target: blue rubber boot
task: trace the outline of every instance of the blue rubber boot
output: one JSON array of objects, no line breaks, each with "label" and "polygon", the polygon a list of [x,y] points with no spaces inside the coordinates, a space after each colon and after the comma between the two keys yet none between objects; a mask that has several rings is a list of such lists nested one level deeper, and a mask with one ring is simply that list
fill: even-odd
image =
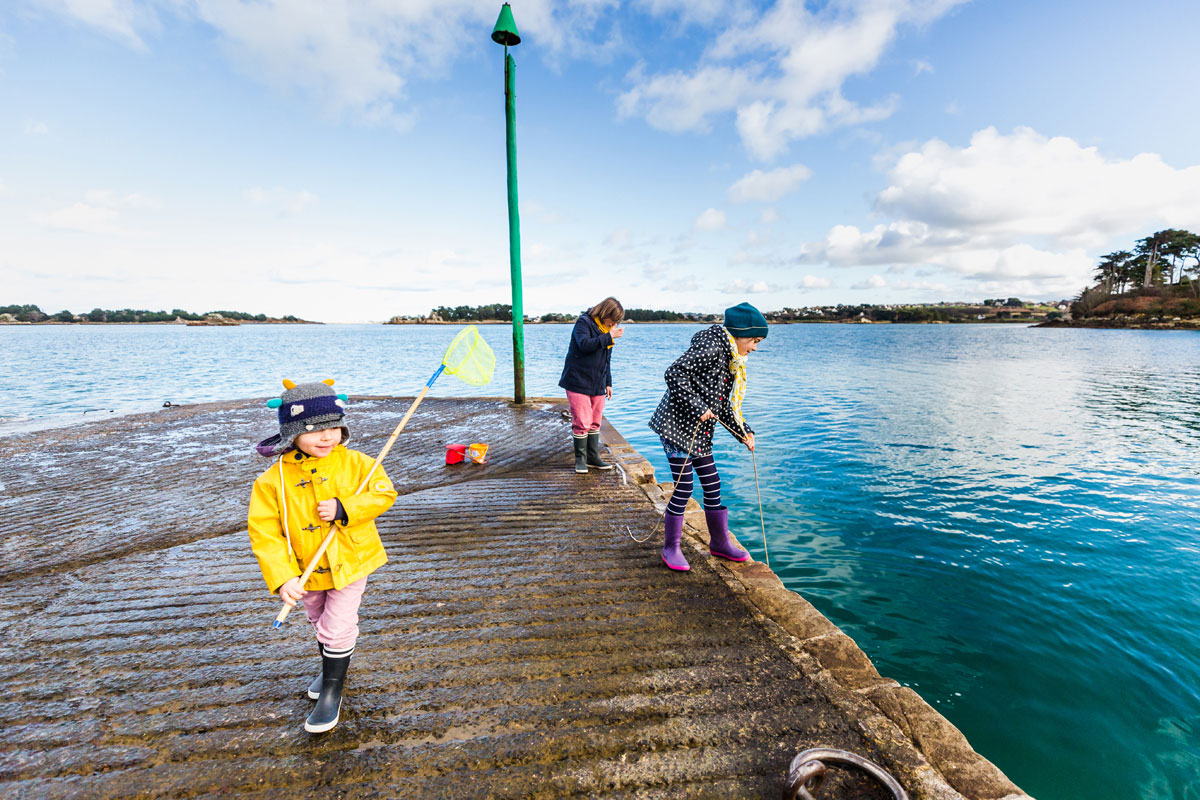
[{"label": "blue rubber boot", "polygon": [[750,559],[749,553],[733,544],[729,534],[727,523],[728,509],[723,506],[715,509],[704,509],[708,531],[710,535],[709,551],[711,555],[735,562],[743,562]]},{"label": "blue rubber boot", "polygon": [[664,520],[665,536],[664,545],[661,556],[663,561],[670,569],[680,571],[690,571],[690,566],[681,552],[680,545],[682,535],[683,517],[667,513]]}]

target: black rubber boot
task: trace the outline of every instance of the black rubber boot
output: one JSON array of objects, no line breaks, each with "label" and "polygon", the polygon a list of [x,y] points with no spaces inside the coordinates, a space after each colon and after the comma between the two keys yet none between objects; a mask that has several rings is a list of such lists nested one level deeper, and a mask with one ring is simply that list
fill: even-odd
[{"label": "black rubber boot", "polygon": [[319,698],[315,707],[303,725],[308,733],[321,733],[333,729],[338,723],[345,678],[350,660],[350,654],[335,658],[328,655],[328,651],[323,651],[322,685]]},{"label": "black rubber boot", "polygon": [[601,459],[599,449],[599,432],[592,432],[587,435],[586,442],[587,451],[586,467],[602,470],[609,470],[613,468],[613,465],[606,462]]},{"label": "black rubber boot", "polygon": [[575,472],[578,474],[587,474],[588,470],[587,455],[587,438],[584,436],[574,436],[573,441],[575,460]]},{"label": "black rubber boot", "polygon": [[[311,682],[307,690],[307,695],[310,700],[318,700],[320,696],[323,680],[323,670]],[[324,653],[323,645],[318,641],[318,647],[323,659]]]}]

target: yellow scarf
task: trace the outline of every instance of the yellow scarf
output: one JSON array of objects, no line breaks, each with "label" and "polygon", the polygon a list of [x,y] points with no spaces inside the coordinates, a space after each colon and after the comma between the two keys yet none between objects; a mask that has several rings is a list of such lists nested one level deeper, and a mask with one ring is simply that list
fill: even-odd
[{"label": "yellow scarf", "polygon": [[739,355],[735,338],[729,332],[725,331],[730,342],[732,356],[729,368],[734,377],[734,384],[731,396],[731,404],[738,422],[744,425],[744,420],[741,410],[745,395],[747,383],[747,374],[746,370],[747,356]]},{"label": "yellow scarf", "polygon": [[[593,317],[593,319],[597,325],[599,329],[602,334],[610,332],[612,326],[608,326],[604,325],[598,317]],[[613,345],[609,344],[607,349],[612,349]]]}]

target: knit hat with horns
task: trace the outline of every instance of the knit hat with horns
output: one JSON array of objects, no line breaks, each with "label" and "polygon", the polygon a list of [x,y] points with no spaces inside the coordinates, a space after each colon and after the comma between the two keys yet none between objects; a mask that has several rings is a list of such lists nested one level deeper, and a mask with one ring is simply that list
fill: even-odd
[{"label": "knit hat with horns", "polygon": [[332,389],[333,379],[315,383],[297,384],[289,380],[282,381],[285,390],[279,398],[273,398],[267,402],[268,407],[278,409],[279,434],[261,442],[257,447],[258,452],[265,456],[279,455],[294,448],[294,439],[301,434],[338,427],[342,429],[341,444],[348,442],[351,434],[343,422],[345,413],[344,405],[348,398],[346,394],[337,394]]}]

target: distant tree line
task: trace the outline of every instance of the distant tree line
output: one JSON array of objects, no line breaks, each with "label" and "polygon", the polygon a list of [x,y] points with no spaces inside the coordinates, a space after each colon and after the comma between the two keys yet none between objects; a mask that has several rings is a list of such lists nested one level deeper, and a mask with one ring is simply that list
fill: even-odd
[{"label": "distant tree line", "polygon": [[469,306],[463,305],[455,307],[439,306],[431,311],[431,316],[436,315],[444,321],[453,322],[506,321],[512,321],[512,304],[489,304],[478,306]]},{"label": "distant tree line", "polygon": [[1165,229],[1137,241],[1131,250],[1119,250],[1102,256],[1094,272],[1095,285],[1085,288],[1072,305],[1073,314],[1080,317],[1116,313],[1194,315],[1200,312],[1200,304],[1189,300],[1200,300],[1200,236],[1187,230]]},{"label": "distant tree line", "polygon": [[[989,321],[1022,320],[1060,317],[1061,313],[1014,297],[987,299],[977,304],[940,303],[906,306],[869,304],[824,306],[808,308],[787,308],[763,313],[768,320],[778,322],[828,321],[862,321],[907,323],[930,322],[978,322],[981,317]],[[511,306],[503,303],[479,306],[442,306],[432,309],[428,318],[396,317],[394,321],[416,322],[435,317],[445,322],[464,323],[488,321],[511,322]],[[658,309],[626,308],[624,320],[635,322],[681,322],[704,323],[720,322],[721,315]],[[534,319],[541,322],[554,323],[572,322],[587,309],[572,313],[545,313]]]},{"label": "distant tree line", "polygon": [[625,309],[625,319],[636,322],[661,321],[693,321],[698,315],[665,310],[656,310],[636,308]]},{"label": "distant tree line", "polygon": [[[171,322],[178,318],[188,321],[201,321],[210,316],[217,315],[229,319],[252,322],[265,322],[271,319],[264,314],[251,314],[244,312],[223,310],[199,314],[180,309],[175,309],[169,312],[132,309],[109,310],[96,308],[86,314],[77,315],[67,310],[60,311],[56,314],[47,314],[36,305],[10,305],[0,307],[0,314],[10,314],[21,322],[64,322],[68,323],[82,321],[94,323],[152,323]],[[289,322],[303,321],[291,314],[278,319]]]},{"label": "distant tree line", "polygon": [[[508,304],[490,304],[478,306],[439,306],[431,310],[430,317],[436,316],[446,322],[512,321],[512,307]],[[625,310],[625,319],[634,322],[690,321],[715,321],[719,317],[691,312],[630,308]],[[587,313],[586,308],[574,313],[561,313],[553,312],[540,315],[539,319],[543,322],[573,322],[579,315]]]},{"label": "distant tree line", "polygon": [[979,322],[981,317],[989,321],[1033,319],[1036,315],[1061,316],[1061,312],[1044,309],[1030,309],[1031,304],[1014,297],[1006,299],[986,299],[980,304],[960,304],[946,303],[905,306],[868,304],[789,308],[768,312],[764,315],[768,320],[781,322],[858,321],[905,323],[951,322]]}]

